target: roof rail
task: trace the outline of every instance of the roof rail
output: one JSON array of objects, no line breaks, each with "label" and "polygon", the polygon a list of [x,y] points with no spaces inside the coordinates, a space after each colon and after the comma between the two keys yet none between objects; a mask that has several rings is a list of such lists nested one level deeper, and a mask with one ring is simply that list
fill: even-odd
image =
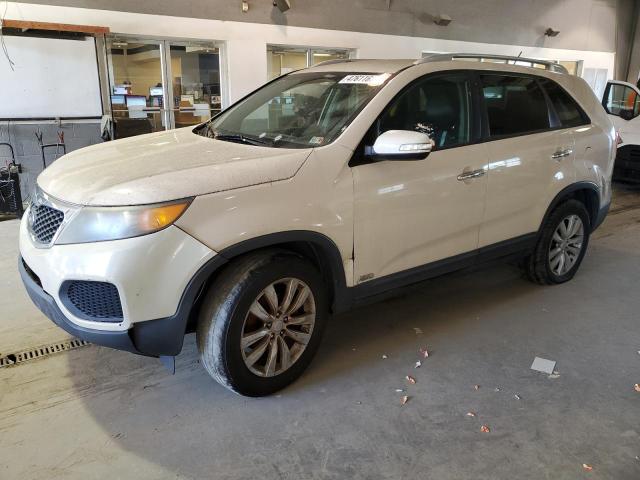
[{"label": "roof rail", "polygon": [[[559,73],[568,74],[567,69],[561,64],[546,60],[541,60],[521,57],[501,55],[453,53],[454,54],[435,54],[424,57],[415,61],[413,65],[418,65],[426,63],[445,61],[449,61],[459,59],[475,59],[479,61],[488,60],[502,60],[506,63],[511,64],[518,62],[519,65],[523,63],[528,64],[532,67],[535,65],[543,65],[547,70]],[[528,65],[520,65],[524,66]]]},{"label": "roof rail", "polygon": [[324,65],[328,65],[342,63],[349,63],[353,61],[354,60],[349,58],[347,59],[338,59],[326,60],[313,65],[313,67]]}]

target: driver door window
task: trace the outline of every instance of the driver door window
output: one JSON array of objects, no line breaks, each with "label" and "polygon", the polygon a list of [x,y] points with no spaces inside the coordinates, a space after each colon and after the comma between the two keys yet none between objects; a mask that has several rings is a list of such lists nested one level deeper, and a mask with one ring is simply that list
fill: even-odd
[{"label": "driver door window", "polygon": [[471,133],[470,101],[471,93],[470,82],[465,74],[427,78],[412,85],[393,100],[375,124],[375,137],[389,130],[410,130],[428,134],[433,141],[434,151],[464,145],[470,143]]}]

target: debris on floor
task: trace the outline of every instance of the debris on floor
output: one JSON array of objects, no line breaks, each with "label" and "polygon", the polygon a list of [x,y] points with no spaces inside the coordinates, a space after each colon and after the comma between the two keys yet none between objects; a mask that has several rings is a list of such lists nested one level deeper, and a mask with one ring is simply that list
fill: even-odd
[{"label": "debris on floor", "polygon": [[493,390],[496,392],[500,392],[502,390],[498,387],[497,387]]},{"label": "debris on floor", "polygon": [[552,379],[556,379],[560,377],[560,373],[559,372],[554,370],[553,373],[548,376],[548,378]]},{"label": "debris on floor", "polygon": [[405,391],[406,390],[398,388],[396,389],[395,390],[396,393],[401,393]]},{"label": "debris on floor", "polygon": [[401,399],[401,404],[402,406],[406,404],[409,400],[410,397],[408,396],[403,396]]},{"label": "debris on floor", "polygon": [[533,370],[549,374],[553,374],[556,363],[555,361],[544,359],[539,357],[535,357],[533,362],[530,368]]},{"label": "debris on floor", "polygon": [[422,363],[421,365],[421,361],[416,361],[415,366],[416,369],[421,367]]},{"label": "debris on floor", "polygon": [[412,328],[414,329],[416,335],[420,335],[424,333],[423,332],[421,328],[416,327]]},{"label": "debris on floor", "polygon": [[466,416],[471,417],[475,417],[478,415],[474,412],[470,411],[468,412],[467,412]]},{"label": "debris on floor", "polygon": [[422,347],[421,349],[420,347],[419,353],[423,356],[421,357],[425,358],[425,359],[429,357],[429,353],[427,349],[427,347]]},{"label": "debris on floor", "polygon": [[582,466],[584,470],[588,471],[592,471],[593,469],[594,468],[590,465],[588,464],[584,464],[583,462]]},{"label": "debris on floor", "polygon": [[481,430],[480,428],[481,432],[485,433],[489,433],[490,431],[490,429],[488,425],[482,425]]},{"label": "debris on floor", "polygon": [[389,357],[385,354],[383,354],[382,357],[382,359],[386,359]]},{"label": "debris on floor", "polygon": [[635,391],[640,392],[640,384],[635,384],[634,387]]},{"label": "debris on floor", "polygon": [[474,389],[477,390],[481,389],[480,388],[480,385],[476,385],[478,384],[474,385]]},{"label": "debris on floor", "polygon": [[416,384],[416,379],[413,377],[407,374],[406,379],[410,384]]},{"label": "debris on floor", "polygon": [[517,400],[521,400],[521,399],[520,395],[516,394],[515,393],[514,398]]}]

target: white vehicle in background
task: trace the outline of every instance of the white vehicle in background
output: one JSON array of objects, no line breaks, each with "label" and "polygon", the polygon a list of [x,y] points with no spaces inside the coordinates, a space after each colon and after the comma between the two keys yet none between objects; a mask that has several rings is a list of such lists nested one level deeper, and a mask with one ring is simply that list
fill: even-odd
[{"label": "white vehicle in background", "polygon": [[616,129],[618,136],[618,147],[613,179],[634,182],[640,182],[640,89],[631,83],[611,80],[606,85],[602,103]]}]

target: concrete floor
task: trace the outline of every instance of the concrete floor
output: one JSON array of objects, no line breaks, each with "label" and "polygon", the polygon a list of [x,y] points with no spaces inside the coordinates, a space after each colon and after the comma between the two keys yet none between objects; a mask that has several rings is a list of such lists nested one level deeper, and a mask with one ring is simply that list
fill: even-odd
[{"label": "concrete floor", "polygon": [[[640,381],[640,294],[640,189],[617,188],[615,210],[593,238],[582,268],[572,283],[554,287],[540,287],[526,282],[513,266],[499,265],[430,281],[406,295],[333,318],[312,368],[295,384],[274,397],[252,400],[231,394],[211,380],[199,365],[192,337],[177,361],[177,375],[169,376],[155,360],[93,346],[0,370],[0,479],[187,478],[383,479],[418,478],[449,479],[640,479],[640,395],[632,386]],[[3,251],[0,266],[4,289],[0,306],[0,353],[13,346],[27,347],[60,339],[60,332],[52,330],[17,287],[14,243],[16,222],[0,223]],[[529,369],[535,355],[558,361],[555,379]],[[428,345],[431,355],[419,369],[413,369],[420,348]],[[397,388],[405,389],[410,401],[401,407]],[[403,378],[410,373],[418,382],[409,386]],[[490,426],[489,434],[479,431],[482,424]],[[582,463],[593,465],[591,473],[583,470]]]}]

